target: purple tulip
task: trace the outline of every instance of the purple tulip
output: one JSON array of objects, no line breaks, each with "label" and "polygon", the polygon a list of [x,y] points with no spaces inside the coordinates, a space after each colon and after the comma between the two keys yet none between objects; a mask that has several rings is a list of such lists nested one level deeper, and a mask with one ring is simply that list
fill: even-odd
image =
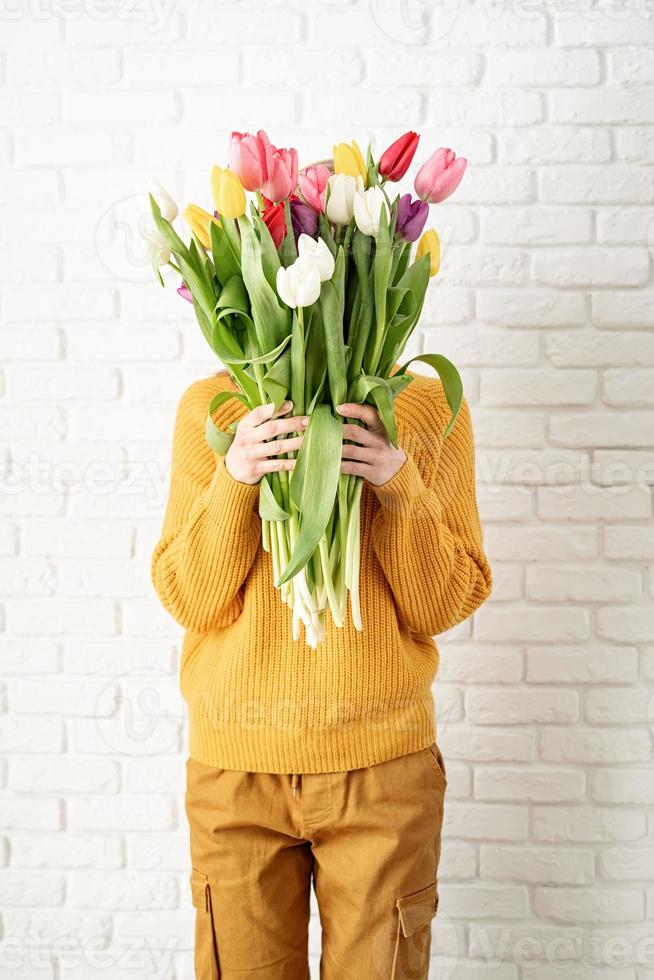
[{"label": "purple tulip", "polygon": [[414,242],[418,240],[424,228],[429,212],[429,205],[421,200],[412,201],[411,195],[407,193],[399,198],[397,209],[396,233],[407,242]]},{"label": "purple tulip", "polygon": [[193,302],[192,295],[190,289],[184,284],[176,290],[179,295],[184,299],[191,303]]},{"label": "purple tulip", "polygon": [[291,220],[295,237],[297,240],[301,234],[306,234],[312,237],[316,237],[318,230],[318,215],[314,209],[307,204],[292,196],[290,203]]}]

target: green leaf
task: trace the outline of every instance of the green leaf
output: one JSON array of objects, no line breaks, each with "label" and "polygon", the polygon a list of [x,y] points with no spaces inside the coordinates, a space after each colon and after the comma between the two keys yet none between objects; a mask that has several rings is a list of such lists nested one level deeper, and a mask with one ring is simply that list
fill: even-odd
[{"label": "green leaf", "polygon": [[225,281],[216,305],[217,310],[227,309],[244,313],[249,316],[250,310],[249,296],[242,278],[239,274],[235,274]]},{"label": "green leaf", "polygon": [[287,347],[265,374],[261,383],[264,390],[274,404],[276,412],[286,399],[291,386],[291,349]]},{"label": "green leaf", "polygon": [[216,273],[221,283],[226,284],[233,277],[240,276],[240,263],[235,256],[223,227],[214,221],[210,226],[211,243],[213,260]]},{"label": "green leaf", "polygon": [[245,217],[238,219],[241,232],[242,248],[241,257],[243,277],[250,300],[253,321],[261,351],[273,350],[288,334],[290,326],[290,312],[281,306],[276,293],[267,280],[263,272],[261,257],[261,245],[250,222]]},{"label": "green leaf", "polygon": [[266,224],[252,201],[252,208],[253,222],[256,229],[261,246],[262,266],[265,277],[273,289],[276,289],[276,280],[277,272],[281,265],[279,255],[269,230]]},{"label": "green leaf", "polygon": [[448,436],[452,430],[463,399],[463,384],[459,373],[455,366],[441,354],[422,354],[415,356],[405,363],[396,373],[394,377],[405,373],[409,365],[416,360],[426,363],[436,371],[441,381],[447,402],[451,410],[452,414],[444,433],[444,438]]},{"label": "green leaf", "polygon": [[333,256],[335,257],[337,252],[337,247],[331,228],[330,224],[324,213],[319,213],[319,235],[325,241]]},{"label": "green leaf", "polygon": [[289,519],[291,515],[284,508],[280,506],[270,485],[268,478],[264,475],[260,481],[259,486],[259,492],[258,513],[262,520],[281,521]]},{"label": "green leaf", "polygon": [[323,283],[319,301],[321,308],[325,345],[327,356],[327,365],[330,390],[333,406],[343,403],[346,399],[347,389],[347,368],[345,357],[342,317],[338,294],[331,280]]},{"label": "green leaf", "polygon": [[289,200],[285,200],[284,206],[286,225],[286,234],[280,246],[279,252],[282,265],[287,268],[294,262],[298,255],[292,223]]},{"label": "green leaf", "polygon": [[221,215],[219,219],[233,256],[239,267],[241,266],[242,246],[241,236],[239,232],[239,225],[236,219],[232,219]]},{"label": "green leaf", "polygon": [[234,434],[227,433],[214,424],[211,415],[223,404],[233,398],[239,399],[249,410],[250,406],[245,395],[240,392],[220,391],[211,401],[205,423],[205,439],[212,450],[216,455],[225,456],[234,438]]},{"label": "green leaf", "polygon": [[397,431],[393,405],[395,393],[387,378],[363,374],[358,377],[352,386],[350,400],[359,403],[364,403],[370,395],[378,410],[381,421],[392,444],[397,448]]},{"label": "green leaf", "polygon": [[274,584],[279,587],[294,576],[311,558],[328,524],[334,506],[340,474],[342,437],[342,421],[334,416],[329,405],[320,404],[315,407],[304,435],[290,480],[290,497],[299,511],[299,529],[291,557],[279,580]]}]

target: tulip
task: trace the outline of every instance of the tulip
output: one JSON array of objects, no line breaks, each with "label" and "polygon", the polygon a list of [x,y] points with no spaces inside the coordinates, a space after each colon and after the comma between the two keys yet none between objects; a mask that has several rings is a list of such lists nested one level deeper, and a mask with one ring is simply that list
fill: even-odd
[{"label": "tulip", "polygon": [[246,198],[243,186],[237,175],[231,169],[214,166],[211,173],[211,186],[214,203],[219,214],[229,218],[235,219],[244,215],[246,208]]},{"label": "tulip", "polygon": [[262,130],[256,136],[245,133],[233,132],[231,136],[229,155],[229,167],[239,178],[244,188],[249,191],[257,191],[261,189],[267,177],[272,155],[270,143]]},{"label": "tulip", "polygon": [[387,218],[391,219],[389,209],[382,189],[376,185],[364,191],[358,189],[354,199],[354,217],[358,228],[365,235],[376,237],[379,231],[382,208],[386,211]]},{"label": "tulip", "polygon": [[351,145],[344,143],[334,145],[333,149],[334,169],[336,174],[344,174],[355,178],[361,177],[365,188],[367,181],[367,168],[360,150],[357,143],[353,140]]},{"label": "tulip", "polygon": [[287,268],[281,266],[277,272],[276,284],[278,294],[284,303],[291,308],[311,306],[319,298],[321,289],[321,280],[318,268],[305,260],[299,258]]},{"label": "tulip", "polygon": [[299,189],[307,203],[318,213],[324,212],[325,208],[327,183],[332,172],[328,166],[322,164],[305,168],[298,176]]},{"label": "tulip", "polygon": [[439,148],[420,169],[416,177],[414,186],[417,194],[422,200],[432,204],[441,202],[447,198],[455,191],[462,179],[467,165],[467,160],[463,158],[457,158],[454,152],[448,148]]},{"label": "tulip", "polygon": [[393,182],[401,180],[406,174],[416,152],[420,137],[417,133],[410,131],[405,134],[388,147],[381,157],[379,165],[379,174],[384,178]]},{"label": "tulip", "polygon": [[299,259],[317,269],[320,277],[320,281],[324,282],[332,278],[335,267],[334,257],[326,243],[322,238],[316,240],[303,233],[298,240],[298,253]]},{"label": "tulip", "polygon": [[360,176],[356,178],[342,173],[338,173],[331,176],[328,181],[329,193],[326,206],[326,214],[329,220],[337,224],[345,225],[350,221],[354,213],[354,199],[358,190],[363,191],[364,187],[363,181]]},{"label": "tulip", "polygon": [[170,222],[174,221],[178,215],[178,207],[175,201],[166,189],[157,180],[151,179],[148,182],[148,189],[154,198],[164,219]]},{"label": "tulip", "polygon": [[412,201],[411,194],[406,194],[399,198],[397,209],[396,233],[407,242],[414,242],[418,240],[424,228],[429,212],[429,205],[425,202],[418,200]]},{"label": "tulip", "polygon": [[318,229],[318,215],[314,209],[293,194],[290,199],[290,209],[292,225],[294,233],[296,239],[304,234],[308,236],[316,236]]},{"label": "tulip", "polygon": [[276,248],[279,248],[287,233],[284,202],[274,204],[270,201],[264,198],[264,209],[262,213],[262,218],[269,230],[274,242]]},{"label": "tulip", "polygon": [[143,228],[139,225],[139,233],[146,245],[146,250],[148,259],[155,268],[168,264],[171,257],[171,251],[165,238],[155,227],[150,224]]},{"label": "tulip", "polygon": [[440,243],[438,235],[436,231],[432,229],[424,233],[419,242],[416,252],[416,259],[420,258],[425,255],[430,255],[430,277],[434,276],[438,273],[440,266]]},{"label": "tulip", "polygon": [[279,149],[272,145],[264,131],[259,131],[259,135],[266,147],[266,152],[268,156],[268,167],[265,181],[262,186],[262,192],[267,198],[276,203],[289,197],[297,184],[298,170],[298,159],[297,150],[293,148],[287,149]]},{"label": "tulip", "polygon": [[193,303],[192,295],[190,289],[184,284],[175,290],[182,298],[191,303]]},{"label": "tulip", "polygon": [[197,205],[191,204],[186,207],[183,213],[183,217],[195,235],[206,249],[211,248],[210,224],[215,220],[214,216],[210,214]]}]

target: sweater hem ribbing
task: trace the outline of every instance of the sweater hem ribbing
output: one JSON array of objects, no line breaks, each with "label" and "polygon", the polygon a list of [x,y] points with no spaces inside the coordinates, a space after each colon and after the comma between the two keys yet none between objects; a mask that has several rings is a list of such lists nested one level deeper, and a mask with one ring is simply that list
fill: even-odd
[{"label": "sweater hem ribbing", "polygon": [[435,740],[437,728],[433,700],[430,693],[430,698],[368,718],[331,726],[286,729],[272,726],[247,727],[212,719],[190,703],[189,754],[194,761],[217,768],[245,771],[273,773],[311,773],[345,771],[371,766],[425,748]]}]

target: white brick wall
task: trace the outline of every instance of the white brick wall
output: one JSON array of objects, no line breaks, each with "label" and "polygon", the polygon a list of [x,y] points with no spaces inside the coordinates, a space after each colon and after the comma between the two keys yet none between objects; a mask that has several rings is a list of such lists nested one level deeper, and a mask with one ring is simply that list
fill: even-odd
[{"label": "white brick wall", "polygon": [[[373,138],[377,151],[408,127],[423,133],[422,151],[450,144],[471,163],[458,195],[432,215],[444,242],[443,268],[411,350],[443,350],[462,366],[477,435],[480,503],[496,582],[493,601],[442,641],[442,663],[435,693],[449,780],[433,975],[458,980],[650,980],[654,975],[654,771],[654,530],[651,520],[654,360],[651,249],[654,238],[654,11],[650,0],[575,0],[566,4],[448,0],[443,4],[397,0],[298,0],[206,2],[7,0],[0,7],[0,463],[6,465],[0,515],[0,735],[4,749],[0,842],[2,925],[0,976],[25,980],[190,979],[192,930],[183,799],[185,729],[176,676],[180,634],[149,586],[149,559],[164,509],[174,408],[185,385],[216,367],[185,305],[153,283],[130,227],[140,212],[134,187],[147,173],[157,175],[182,200],[207,201],[209,166],[224,159],[229,130],[266,127],[277,144],[297,144],[304,162],[326,154],[334,138]],[[310,935],[316,977],[320,935],[315,914]]]}]

